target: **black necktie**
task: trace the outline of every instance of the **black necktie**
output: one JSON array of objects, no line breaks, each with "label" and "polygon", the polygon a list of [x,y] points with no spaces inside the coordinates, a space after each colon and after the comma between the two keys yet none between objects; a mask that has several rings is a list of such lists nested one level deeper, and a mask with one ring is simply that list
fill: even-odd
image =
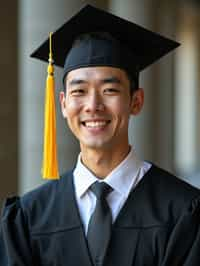
[{"label": "black necktie", "polygon": [[94,211],[89,221],[87,237],[89,249],[93,260],[93,262],[96,266],[100,266],[104,264],[103,263],[108,245],[109,243],[111,233],[112,219],[111,213],[106,199],[107,194],[112,191],[112,188],[107,184],[103,182],[95,182],[90,188],[95,195],[96,197],[96,206]]}]

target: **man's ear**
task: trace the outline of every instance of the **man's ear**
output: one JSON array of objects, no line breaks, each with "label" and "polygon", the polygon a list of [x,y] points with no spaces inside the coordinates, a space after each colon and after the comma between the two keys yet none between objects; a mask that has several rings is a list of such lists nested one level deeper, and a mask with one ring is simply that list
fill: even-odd
[{"label": "man's ear", "polygon": [[62,113],[64,118],[67,118],[67,113],[66,106],[65,95],[64,91],[61,91],[59,95],[59,99]]},{"label": "man's ear", "polygon": [[136,115],[139,114],[143,107],[144,101],[144,90],[142,88],[138,88],[133,94],[132,96],[131,109],[131,113],[132,115]]}]

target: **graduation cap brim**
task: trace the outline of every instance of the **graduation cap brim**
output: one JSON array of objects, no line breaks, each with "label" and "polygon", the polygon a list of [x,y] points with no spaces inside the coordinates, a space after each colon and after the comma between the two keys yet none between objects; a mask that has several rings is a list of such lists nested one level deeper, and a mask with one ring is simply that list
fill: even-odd
[{"label": "graduation cap brim", "polygon": [[[53,33],[52,41],[54,64],[63,68],[65,61],[65,59],[72,46],[72,44],[77,37],[82,34],[92,32],[108,32],[122,44],[130,49],[137,57],[139,61],[139,71],[141,71],[180,45],[179,43],[148,30],[134,23],[97,8],[90,5],[86,5],[77,13],[69,19],[66,23]],[[49,38],[44,43],[31,54],[31,57],[39,59],[48,62],[49,56]]]}]

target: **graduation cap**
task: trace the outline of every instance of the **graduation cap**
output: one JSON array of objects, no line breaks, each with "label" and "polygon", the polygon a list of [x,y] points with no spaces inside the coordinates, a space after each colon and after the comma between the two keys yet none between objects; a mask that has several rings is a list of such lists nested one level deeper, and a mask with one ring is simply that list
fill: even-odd
[{"label": "graduation cap", "polygon": [[[66,75],[68,71],[81,67],[88,66],[100,66],[102,65],[107,66],[109,65],[124,68],[131,73],[136,70],[141,71],[153,63],[172,50],[179,46],[180,44],[158,34],[148,30],[134,23],[97,8],[90,5],[86,5],[77,13],[69,19],[66,23],[53,33],[54,64],[61,67],[64,67],[64,75]],[[116,43],[114,42],[108,47],[107,43],[99,42],[92,40],[89,42],[84,42],[78,47],[71,49],[73,43],[76,38],[85,33],[89,33],[92,32],[108,32],[116,39]],[[48,62],[49,56],[49,40],[47,39],[38,49],[31,54],[32,57]]]},{"label": "graduation cap", "polygon": [[[49,79],[51,80],[53,76],[53,64],[64,68],[63,79],[65,79],[66,75],[72,70],[83,67],[102,66],[107,66],[116,67],[124,70],[132,76],[138,86],[138,78],[141,71],[180,45],[179,43],[148,30],[134,23],[97,8],[90,5],[86,5],[77,13],[69,19],[66,23],[53,33],[52,40],[54,55],[52,57],[51,44],[49,49],[48,39],[37,49],[30,55],[32,57],[49,62]],[[74,45],[74,41],[81,36],[90,33],[90,38],[84,38]],[[99,32],[108,33],[113,38],[102,38],[98,36]],[[52,174],[44,174],[44,176],[59,175],[57,170]],[[48,111],[45,111],[45,124],[46,119],[49,115]],[[45,133],[45,137],[51,136],[56,134]],[[51,161],[52,166],[52,159],[50,160],[48,155],[44,161]],[[49,124],[52,124],[55,129],[54,122]],[[52,149],[55,154],[55,147]],[[49,82],[47,80],[47,88]],[[53,101],[53,106],[56,104]],[[46,154],[49,154],[49,149]]]}]

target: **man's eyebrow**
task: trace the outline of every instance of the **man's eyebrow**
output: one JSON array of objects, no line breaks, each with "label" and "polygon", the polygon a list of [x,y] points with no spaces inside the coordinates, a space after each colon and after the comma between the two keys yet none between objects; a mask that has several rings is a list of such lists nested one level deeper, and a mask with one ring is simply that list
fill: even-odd
[{"label": "man's eyebrow", "polygon": [[77,85],[84,83],[86,83],[86,81],[81,79],[72,79],[69,83],[70,86]]},{"label": "man's eyebrow", "polygon": [[112,77],[105,78],[100,81],[103,83],[114,83],[121,84],[121,80],[118,78],[114,76],[110,76]]}]

